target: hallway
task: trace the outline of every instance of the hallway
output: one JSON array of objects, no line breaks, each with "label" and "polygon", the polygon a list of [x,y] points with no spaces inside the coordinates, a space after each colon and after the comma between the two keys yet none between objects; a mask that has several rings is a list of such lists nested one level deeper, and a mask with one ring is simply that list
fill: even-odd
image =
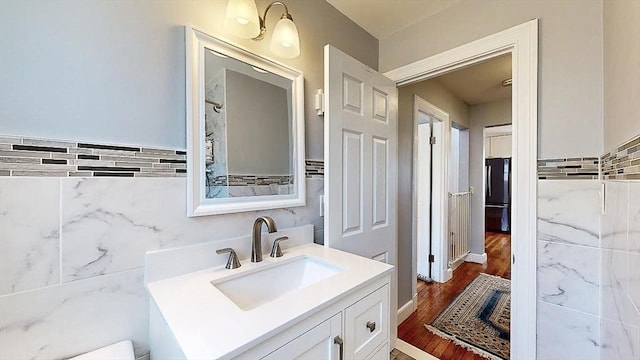
[{"label": "hallway", "polygon": [[424,326],[434,320],[481,272],[502,277],[507,279],[511,279],[510,264],[511,243],[509,234],[493,233],[485,233],[485,248],[488,258],[487,264],[483,265],[475,263],[465,262],[454,271],[452,279],[446,283],[428,283],[421,281],[417,282],[418,302],[418,309],[398,326],[398,337],[403,340],[443,360],[483,360],[484,358],[461,347],[448,340],[438,337],[427,330]]}]

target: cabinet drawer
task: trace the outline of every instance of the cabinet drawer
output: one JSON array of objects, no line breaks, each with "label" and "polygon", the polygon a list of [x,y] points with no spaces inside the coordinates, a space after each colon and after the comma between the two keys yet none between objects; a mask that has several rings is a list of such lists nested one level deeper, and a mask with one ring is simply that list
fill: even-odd
[{"label": "cabinet drawer", "polygon": [[389,347],[387,342],[385,342],[382,346],[373,353],[367,360],[388,360],[390,357],[390,352],[388,347]]},{"label": "cabinet drawer", "polygon": [[350,306],[345,311],[345,354],[345,358],[350,359],[365,359],[382,344],[387,341],[389,332],[389,285],[387,284]]},{"label": "cabinet drawer", "polygon": [[268,355],[262,358],[262,360],[280,360],[284,359],[301,360],[330,360],[339,358],[339,349],[334,342],[334,338],[341,335],[341,314],[339,313],[289,342]]}]

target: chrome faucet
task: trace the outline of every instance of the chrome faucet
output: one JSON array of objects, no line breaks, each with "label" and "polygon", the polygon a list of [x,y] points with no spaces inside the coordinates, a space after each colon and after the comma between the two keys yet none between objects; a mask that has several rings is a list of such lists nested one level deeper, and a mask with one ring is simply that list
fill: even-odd
[{"label": "chrome faucet", "polygon": [[253,230],[251,262],[262,262],[262,242],[261,235],[262,223],[266,224],[269,233],[273,233],[277,231],[277,228],[275,222],[271,217],[267,216],[263,216],[256,219],[254,223]]}]

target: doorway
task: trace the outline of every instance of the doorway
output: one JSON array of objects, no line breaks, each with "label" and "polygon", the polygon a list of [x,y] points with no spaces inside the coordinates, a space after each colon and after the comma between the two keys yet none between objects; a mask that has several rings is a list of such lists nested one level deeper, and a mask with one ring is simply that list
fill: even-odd
[{"label": "doorway", "polygon": [[416,232],[417,259],[416,264],[417,277],[427,281],[434,281],[445,282],[451,278],[451,272],[446,271],[447,267],[443,260],[447,258],[447,249],[443,240],[447,235],[447,198],[441,194],[446,194],[448,190],[449,158],[449,149],[451,130],[449,114],[418,95],[414,95],[413,107],[414,111],[414,133],[418,135],[414,142],[414,156],[413,160],[415,181],[414,211],[412,226]]},{"label": "doorway", "polygon": [[[502,189],[510,177],[509,166],[503,175],[496,166],[483,172],[486,162],[510,163],[510,155],[499,146],[504,140],[505,132],[489,131],[496,145],[493,154],[486,140],[487,124],[511,122],[511,88],[501,86],[503,80],[511,77],[511,58],[508,54],[431,79],[399,88],[399,103],[405,103],[404,99],[414,96],[414,154],[415,178],[414,182],[416,211],[412,215],[416,231],[417,267],[417,316],[410,316],[398,329],[399,338],[443,359],[475,355],[471,351],[463,352],[474,344],[450,341],[431,325],[450,307],[458,296],[472,288],[471,284],[486,274],[503,279],[498,284],[502,290],[510,291],[510,236],[485,232],[485,215],[495,204],[489,200],[496,198],[501,200],[508,213],[509,191]],[[509,325],[497,331],[481,318],[472,317],[466,321],[471,325],[475,320],[473,331],[486,330],[486,335],[497,334],[506,338],[495,339],[502,347],[485,351],[508,352]],[[500,316],[508,321],[511,313],[500,308]],[[451,311],[470,312],[471,308],[462,307]],[[486,183],[492,176],[499,181]],[[496,314],[491,308],[486,308],[487,313]],[[505,295],[503,301],[509,302],[509,295]],[[472,194],[469,184],[476,189]]]},{"label": "doorway", "polygon": [[[517,163],[513,169],[513,186],[512,233],[518,237],[512,245],[509,260],[512,266],[514,283],[511,289],[512,304],[511,311],[511,324],[519,324],[511,327],[514,331],[511,336],[511,358],[525,358],[535,353],[536,315],[536,270],[535,266],[536,252],[535,236],[536,212],[537,102],[537,19],[490,36],[386,73],[388,77],[395,81],[400,86],[431,78],[505,54],[512,54],[513,83],[512,114],[513,124],[513,157]],[[416,304],[412,300],[401,307],[401,311],[410,310]]]}]

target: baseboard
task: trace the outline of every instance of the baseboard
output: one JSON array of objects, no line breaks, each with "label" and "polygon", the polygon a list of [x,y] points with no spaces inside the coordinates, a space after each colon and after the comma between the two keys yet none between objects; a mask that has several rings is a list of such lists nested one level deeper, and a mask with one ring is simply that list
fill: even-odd
[{"label": "baseboard", "polygon": [[417,360],[437,360],[439,359],[410,344],[400,339],[397,339],[396,344],[396,348],[405,354],[408,355]]},{"label": "baseboard", "polygon": [[445,283],[452,279],[453,275],[453,269],[451,268],[447,268],[444,273],[444,277],[443,282]]},{"label": "baseboard", "polygon": [[470,253],[466,256],[465,261],[477,263],[482,264],[486,264],[487,262],[487,255],[486,253],[480,254]]},{"label": "baseboard", "polygon": [[417,294],[415,294],[412,300],[411,300],[401,307],[397,312],[398,325],[400,324],[410,316],[413,312],[417,310]]}]

